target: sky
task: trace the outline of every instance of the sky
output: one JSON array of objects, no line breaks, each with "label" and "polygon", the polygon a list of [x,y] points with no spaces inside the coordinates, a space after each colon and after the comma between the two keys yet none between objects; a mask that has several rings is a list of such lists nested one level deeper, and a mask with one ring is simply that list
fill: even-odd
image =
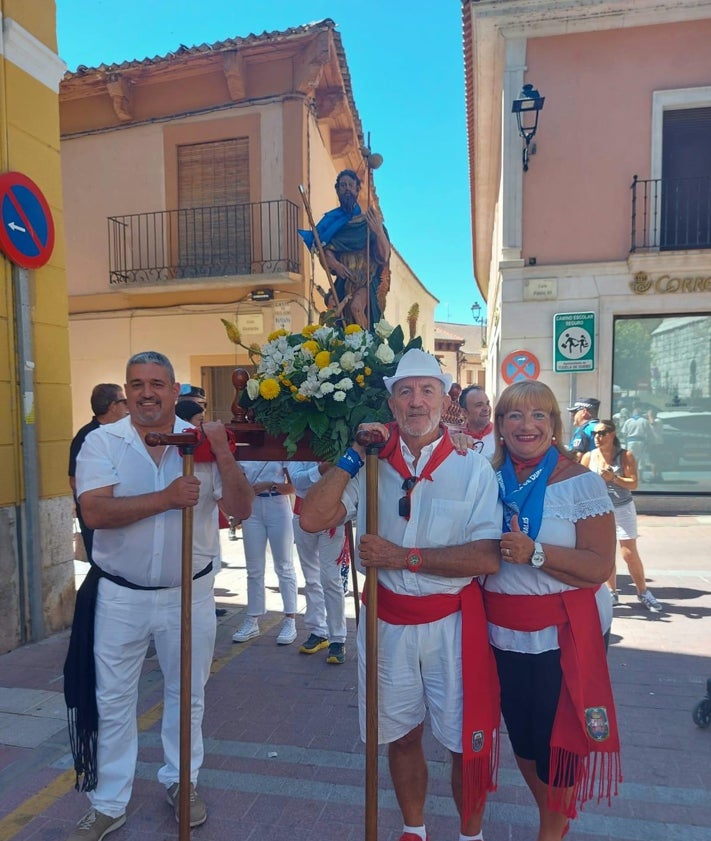
[{"label": "sky", "polygon": [[56,0],[59,54],[72,72],[79,64],[91,67],[166,54],[182,45],[191,46],[293,27],[329,18],[338,24],[351,76],[354,98],[366,137],[370,133],[371,151],[381,153],[385,162],[373,175],[390,239],[423,284],[440,301],[435,316],[437,320],[472,325],[471,305],[482,300],[473,277],[470,203],[465,110],[461,0],[409,0],[297,0],[79,0]]}]

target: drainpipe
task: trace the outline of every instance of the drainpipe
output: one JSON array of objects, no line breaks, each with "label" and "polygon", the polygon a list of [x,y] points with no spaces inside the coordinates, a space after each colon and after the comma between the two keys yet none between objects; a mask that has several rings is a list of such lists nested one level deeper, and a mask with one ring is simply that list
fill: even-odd
[{"label": "drainpipe", "polygon": [[[15,305],[16,341],[21,411],[21,431],[24,502],[18,506],[18,546],[20,579],[26,595],[21,601],[22,621],[21,626],[22,642],[36,641],[45,637],[41,548],[39,522],[39,486],[38,455],[35,412],[34,359],[28,270],[15,265],[12,270]],[[29,608],[29,618],[26,613],[26,603]]]}]

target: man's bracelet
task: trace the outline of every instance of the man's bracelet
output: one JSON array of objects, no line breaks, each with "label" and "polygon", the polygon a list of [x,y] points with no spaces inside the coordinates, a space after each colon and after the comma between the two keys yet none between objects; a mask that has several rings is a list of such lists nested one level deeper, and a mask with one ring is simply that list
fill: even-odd
[{"label": "man's bracelet", "polygon": [[342,469],[349,474],[350,477],[354,477],[358,472],[364,463],[359,454],[352,448],[348,448],[339,459],[336,466]]}]

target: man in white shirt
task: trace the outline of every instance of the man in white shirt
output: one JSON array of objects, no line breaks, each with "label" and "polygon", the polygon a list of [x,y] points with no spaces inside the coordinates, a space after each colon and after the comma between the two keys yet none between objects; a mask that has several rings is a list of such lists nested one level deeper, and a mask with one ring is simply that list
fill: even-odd
[{"label": "man in white shirt", "polygon": [[[497,684],[476,577],[498,571],[502,516],[494,472],[486,461],[468,450],[464,455],[455,451],[441,417],[451,380],[433,356],[415,348],[404,354],[393,377],[384,377],[395,424],[362,424],[359,429],[378,432],[387,440],[378,460],[378,535],[366,534],[365,476],[359,472],[365,450],[356,442],[309,492],[302,506],[301,525],[307,531],[321,531],[358,516],[359,563],[378,569],[379,709],[379,742],[388,744],[390,771],[404,823],[400,841],[427,841],[424,814],[427,783],[427,767],[422,745],[423,720],[429,708],[434,735],[452,754],[452,793],[460,815],[460,841],[479,840],[486,792],[493,789],[498,719],[493,691]],[[365,739],[365,622],[362,614],[358,629],[360,725]]]},{"label": "man in white shirt", "polygon": [[464,389],[459,398],[459,402],[466,415],[465,433],[474,439],[475,443],[474,449],[491,461],[495,451],[495,436],[494,427],[491,418],[491,408],[490,401],[483,388],[478,385],[472,385]]},{"label": "man in white shirt", "polygon": [[139,677],[151,636],[165,681],[162,732],[164,764],[157,773],[178,820],[182,509],[194,508],[192,636],[192,674],[190,823],[197,826],[206,820],[206,805],[195,788],[203,756],[201,725],[204,707],[204,688],[208,678],[215,640],[215,611],[213,585],[219,553],[217,505],[227,514],[243,520],[251,513],[253,493],[233,455],[222,423],[205,423],[203,429],[215,460],[196,462],[194,475],[182,476],[182,459],[176,446],[147,447],[144,440],[147,432],[170,433],[182,431],[184,423],[176,422],[175,403],[179,390],[170,361],[160,353],[149,351],[133,355],[127,364],[125,389],[129,416],[89,433],[77,459],[76,487],[87,524],[94,529],[93,567],[87,579],[95,589],[96,605],[90,626],[94,629],[93,659],[98,720],[97,752],[92,783],[84,786],[92,806],[69,837],[69,841],[97,841],[123,825],[134,778],[138,744],[136,716]]}]

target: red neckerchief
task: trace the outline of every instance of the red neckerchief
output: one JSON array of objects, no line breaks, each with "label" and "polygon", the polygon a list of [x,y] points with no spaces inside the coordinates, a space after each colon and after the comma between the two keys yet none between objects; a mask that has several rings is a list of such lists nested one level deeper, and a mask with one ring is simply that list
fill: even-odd
[{"label": "red neckerchief", "polygon": [[400,443],[400,434],[396,423],[392,422],[386,425],[390,434],[389,438],[379,453],[379,458],[386,459],[393,468],[405,479],[428,480],[432,481],[432,474],[454,450],[448,429],[443,424],[439,426],[442,436],[433,451],[421,475],[416,477],[412,475],[405,462]]},{"label": "red neckerchief", "polygon": [[470,436],[478,440],[482,440],[483,438],[491,433],[493,429],[493,422],[489,422],[484,429],[480,432],[476,432],[472,430],[468,429],[466,431]]},{"label": "red neckerchief", "polygon": [[568,797],[569,788],[548,785],[548,807],[573,819],[579,807],[594,797],[597,789],[597,801],[606,798],[609,803],[621,780],[620,747],[615,708],[603,639],[599,621],[594,588],[582,588],[546,595],[511,595],[484,590],[483,596],[488,622],[513,630],[529,632],[557,624],[562,681],[550,746],[550,780],[562,779],[572,786],[572,796]]}]

